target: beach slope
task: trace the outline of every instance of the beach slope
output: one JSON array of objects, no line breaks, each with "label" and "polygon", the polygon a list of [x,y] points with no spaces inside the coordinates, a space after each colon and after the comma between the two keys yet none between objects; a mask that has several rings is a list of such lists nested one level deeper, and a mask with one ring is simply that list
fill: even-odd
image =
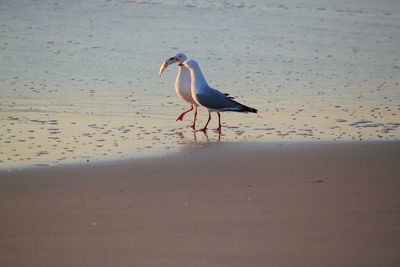
[{"label": "beach slope", "polygon": [[400,163],[400,143],[392,142],[326,143],[223,144],[204,145],[201,149],[188,149],[176,155],[160,158],[98,164],[29,169],[0,173],[0,266],[400,266]]}]

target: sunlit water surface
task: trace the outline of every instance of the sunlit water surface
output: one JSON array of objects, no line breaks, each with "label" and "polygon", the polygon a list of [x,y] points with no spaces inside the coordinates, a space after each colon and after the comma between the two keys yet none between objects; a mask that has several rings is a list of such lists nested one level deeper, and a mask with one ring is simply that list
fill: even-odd
[{"label": "sunlit water surface", "polygon": [[[400,140],[400,5],[395,1],[316,1],[167,1],[135,0],[110,1],[22,0],[0,2],[0,149],[0,169],[18,166],[55,165],[73,162],[90,162],[103,159],[130,158],[152,155],[162,155],[192,146],[215,142],[326,140]],[[156,75],[163,60],[182,51],[198,61],[210,85],[235,97],[240,102],[258,109],[258,114],[222,113],[223,127],[221,134],[210,129],[206,134],[194,131],[189,127],[193,114],[189,113],[182,122],[174,120],[188,107],[176,96],[173,87],[178,67],[170,66],[161,79]],[[198,122],[201,127],[207,118],[206,111],[200,109]],[[216,127],[217,122],[215,116],[211,122],[211,129]]]}]

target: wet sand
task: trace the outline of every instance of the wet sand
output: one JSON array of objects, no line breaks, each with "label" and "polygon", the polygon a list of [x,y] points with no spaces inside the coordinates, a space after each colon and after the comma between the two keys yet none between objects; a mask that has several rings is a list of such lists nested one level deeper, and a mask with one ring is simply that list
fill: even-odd
[{"label": "wet sand", "polygon": [[0,266],[399,266],[400,224],[400,185],[399,174],[400,142],[323,142],[317,143],[229,144],[210,144],[198,149],[187,149],[175,155],[158,158],[97,164],[34,168],[0,173]]}]

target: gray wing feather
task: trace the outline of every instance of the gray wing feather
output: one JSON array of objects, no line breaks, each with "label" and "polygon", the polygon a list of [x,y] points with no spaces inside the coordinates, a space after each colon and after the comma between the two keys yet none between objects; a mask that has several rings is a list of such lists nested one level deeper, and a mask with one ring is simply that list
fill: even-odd
[{"label": "gray wing feather", "polygon": [[230,97],[223,94],[217,90],[210,87],[206,94],[196,94],[196,96],[200,103],[201,104],[206,107],[211,109],[215,109],[236,111],[241,109],[241,105],[240,104],[236,102],[231,100]]}]

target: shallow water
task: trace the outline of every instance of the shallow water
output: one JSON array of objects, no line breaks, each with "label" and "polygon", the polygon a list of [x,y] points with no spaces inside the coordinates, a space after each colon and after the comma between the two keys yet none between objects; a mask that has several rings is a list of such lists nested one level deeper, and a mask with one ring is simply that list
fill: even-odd
[{"label": "shallow water", "polygon": [[[395,1],[295,1],[153,1],[148,0],[98,1],[57,1],[1,1],[0,6],[0,98],[0,168],[22,165],[52,165],[79,161],[84,162],[113,157],[127,158],[176,151],[188,145],[215,142],[315,140],[400,140],[400,5]],[[192,114],[188,113],[183,122],[174,121],[187,107],[175,94],[173,87],[177,68],[171,65],[160,80],[156,74],[163,60],[182,51],[198,61],[210,85],[237,97],[238,101],[258,109],[258,114],[222,113],[223,129],[221,134],[211,130],[206,134],[190,129]],[[207,119],[206,111],[199,110],[199,126]],[[211,127],[217,126],[215,117],[211,122]]]}]

